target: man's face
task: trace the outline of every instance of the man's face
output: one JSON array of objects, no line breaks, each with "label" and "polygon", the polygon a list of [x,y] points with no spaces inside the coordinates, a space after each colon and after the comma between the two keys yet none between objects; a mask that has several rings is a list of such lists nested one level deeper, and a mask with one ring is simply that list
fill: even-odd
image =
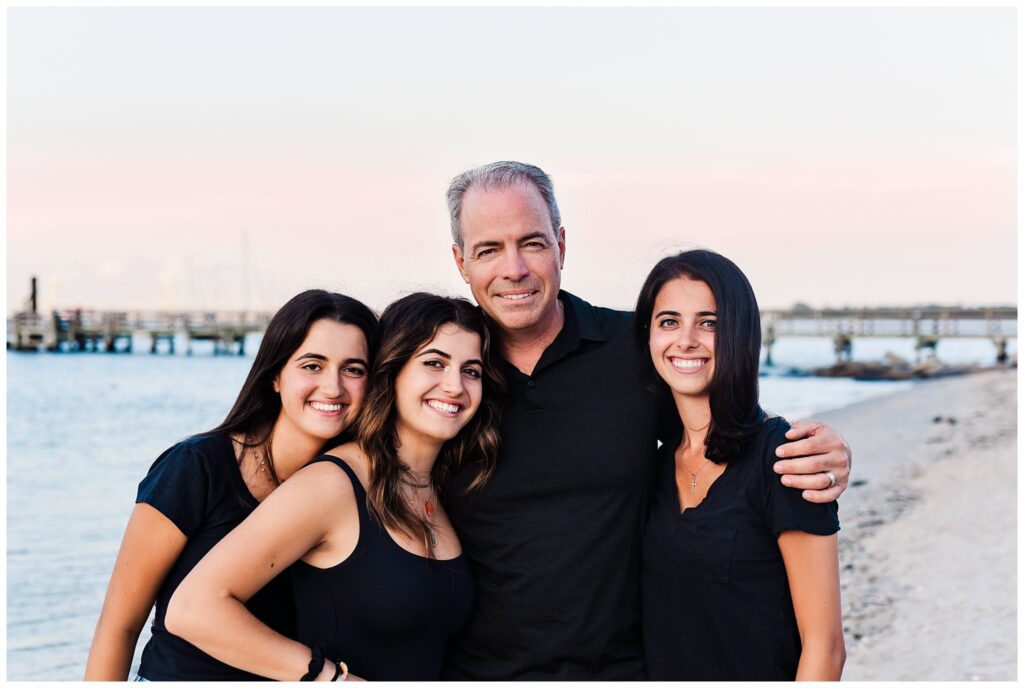
[{"label": "man's face", "polygon": [[560,272],[564,261],[565,231],[560,227],[556,236],[551,226],[550,214],[542,197],[533,184],[525,183],[513,187],[487,190],[472,186],[463,197],[461,220],[463,248],[453,244],[453,253],[458,267],[480,307],[505,330],[525,332],[534,329],[540,333],[557,322],[557,296],[560,285]]}]

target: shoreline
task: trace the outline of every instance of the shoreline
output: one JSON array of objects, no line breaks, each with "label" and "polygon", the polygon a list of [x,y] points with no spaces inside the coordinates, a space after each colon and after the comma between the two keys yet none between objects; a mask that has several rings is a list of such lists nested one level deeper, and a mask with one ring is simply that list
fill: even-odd
[{"label": "shoreline", "polygon": [[1016,370],[996,370],[917,383],[913,388],[820,414],[819,419],[839,429],[854,450],[853,483],[840,500],[840,559],[844,627],[848,657],[843,678],[849,680],[1016,680],[1016,552]]}]

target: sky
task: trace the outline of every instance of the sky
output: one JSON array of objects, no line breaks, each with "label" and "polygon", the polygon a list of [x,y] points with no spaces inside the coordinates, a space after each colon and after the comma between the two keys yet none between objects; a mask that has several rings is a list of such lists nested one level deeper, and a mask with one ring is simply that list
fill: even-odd
[{"label": "sky", "polygon": [[1016,17],[1014,8],[560,8],[346,8],[10,8],[7,15],[7,309],[22,308],[31,276],[38,276],[41,308],[125,309],[274,309],[298,291],[316,286],[349,293],[377,309],[415,289],[470,296],[454,265],[444,193],[450,179],[465,169],[503,158],[536,163],[552,176],[568,238],[562,286],[597,305],[630,308],[648,270],[662,256],[692,247],[711,248],[733,259],[749,276],[762,307],[945,304],[1016,305]]}]

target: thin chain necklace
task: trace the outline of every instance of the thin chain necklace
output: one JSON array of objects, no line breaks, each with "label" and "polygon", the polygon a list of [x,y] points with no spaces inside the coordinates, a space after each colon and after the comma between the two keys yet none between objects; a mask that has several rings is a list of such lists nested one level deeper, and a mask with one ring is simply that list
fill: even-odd
[{"label": "thin chain necklace", "polygon": [[[438,542],[437,537],[434,531],[433,518],[435,511],[433,500],[435,493],[434,487],[432,481],[421,485],[408,480],[403,477],[399,479],[401,484],[413,488],[418,487],[422,488],[429,487],[430,491],[427,499],[422,505],[425,518],[423,524],[425,528],[426,540],[428,544],[428,552],[437,546]],[[415,499],[416,494],[409,490],[400,490],[403,500],[415,511],[414,505],[418,500]]]},{"label": "thin chain necklace", "polygon": [[[436,490],[431,472],[422,472],[418,473],[407,467],[401,473],[399,480],[404,485],[414,490],[419,489],[429,489],[427,499],[422,503],[423,513],[425,517],[425,527],[428,546],[428,552],[437,545],[437,538],[434,532],[433,519],[436,512],[435,502],[436,498]],[[404,497],[411,506],[416,500],[414,494],[408,494]],[[416,479],[423,481],[418,483]]]},{"label": "thin chain necklace", "polygon": [[698,474],[703,471],[710,462],[706,457],[703,457],[703,462],[697,471],[692,471],[687,463],[684,455],[680,453],[677,448],[677,456],[679,456],[684,468],[690,475],[689,485],[691,489],[691,493],[695,492],[697,485],[697,481],[696,479]]},{"label": "thin chain necklace", "polygon": [[264,473],[269,481],[278,484],[268,466],[268,461],[272,466],[273,460],[268,449],[264,448],[257,449],[257,463],[258,469]]},{"label": "thin chain necklace", "polygon": [[428,478],[426,483],[417,483],[402,476],[400,480],[403,484],[413,488],[420,489],[430,488],[427,498],[423,503],[423,507],[424,513],[427,519],[431,519],[435,516],[436,508],[434,503],[436,495],[435,487],[432,478]]},{"label": "thin chain necklace", "polygon": [[[682,462],[684,468],[690,475],[689,485],[691,489],[691,493],[695,492],[697,485],[697,475],[710,463],[706,457],[702,457],[703,462],[697,471],[691,471],[686,461],[685,456],[681,451],[681,446],[676,449],[676,454]],[[689,429],[692,432],[700,432],[705,430],[712,424],[710,419],[707,424],[701,428]]]},{"label": "thin chain necklace", "polygon": [[420,483],[409,479],[403,475],[400,479],[401,482],[406,485],[415,488],[423,489],[433,486],[433,482],[431,478],[427,477],[426,482]]}]

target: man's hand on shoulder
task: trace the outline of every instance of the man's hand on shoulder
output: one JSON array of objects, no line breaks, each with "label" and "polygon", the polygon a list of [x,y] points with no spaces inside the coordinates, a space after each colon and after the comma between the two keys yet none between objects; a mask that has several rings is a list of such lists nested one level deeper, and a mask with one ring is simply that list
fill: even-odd
[{"label": "man's hand on shoulder", "polygon": [[803,498],[809,502],[824,503],[836,501],[849,484],[852,455],[849,445],[833,428],[817,421],[809,419],[795,422],[785,436],[791,441],[779,446],[775,453],[782,460],[774,464],[775,472],[783,475],[781,480],[784,486],[803,490]]}]

